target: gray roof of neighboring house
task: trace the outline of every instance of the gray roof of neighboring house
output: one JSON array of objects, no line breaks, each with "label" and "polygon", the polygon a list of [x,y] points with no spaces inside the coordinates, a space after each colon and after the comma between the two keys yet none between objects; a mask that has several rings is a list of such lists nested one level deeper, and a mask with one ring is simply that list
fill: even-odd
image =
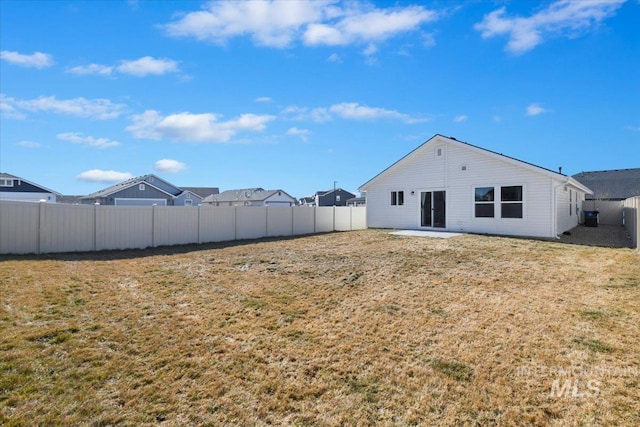
[{"label": "gray roof of neighboring house", "polygon": [[600,171],[581,172],[572,176],[575,179],[592,190],[594,199],[616,199],[621,200],[635,196],[640,196],[640,168],[633,168],[631,169],[608,170]]},{"label": "gray roof of neighboring house", "polygon": [[11,174],[0,172],[0,179],[15,179],[26,182],[27,183],[36,187],[38,187],[48,192],[55,194],[57,196],[61,196],[61,193],[59,193],[55,191],[41,185],[25,179]]},{"label": "gray roof of neighboring house", "polygon": [[282,192],[291,197],[289,194],[280,189],[272,190],[265,190],[259,187],[257,188],[227,190],[215,195],[211,195],[202,200],[205,202],[225,202],[248,201],[262,201],[278,192]]},{"label": "gray roof of neighboring house", "polygon": [[[109,195],[117,192],[121,190],[129,187],[137,183],[146,183],[152,185],[154,184],[149,182],[145,180],[150,177],[160,180],[172,186],[177,190],[175,195],[181,194],[181,189],[170,183],[160,178],[153,174],[148,174],[146,175],[140,176],[132,178],[98,191],[82,197],[82,199],[91,199],[101,197],[105,197]],[[158,189],[162,192],[164,190]]]},{"label": "gray roof of neighboring house", "polygon": [[207,197],[207,196],[219,194],[220,192],[218,187],[179,187],[183,190],[189,191],[203,198]]}]

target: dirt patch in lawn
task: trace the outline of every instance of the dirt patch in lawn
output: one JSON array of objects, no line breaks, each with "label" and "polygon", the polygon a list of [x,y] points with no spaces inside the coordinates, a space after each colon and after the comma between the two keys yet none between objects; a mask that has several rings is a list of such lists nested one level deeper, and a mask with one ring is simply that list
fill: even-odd
[{"label": "dirt patch in lawn", "polygon": [[0,258],[0,425],[131,425],[165,423],[169,425],[533,425],[640,425],[640,254],[632,250],[568,245],[551,242],[468,235],[446,240],[390,236],[387,231],[368,230],[225,246],[188,247],[142,252],[146,256],[78,255]]}]

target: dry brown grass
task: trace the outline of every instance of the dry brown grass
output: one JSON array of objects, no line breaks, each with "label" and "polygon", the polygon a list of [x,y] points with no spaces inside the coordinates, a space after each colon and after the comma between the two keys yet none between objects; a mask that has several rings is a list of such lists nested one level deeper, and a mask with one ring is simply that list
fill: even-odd
[{"label": "dry brown grass", "polygon": [[[395,237],[377,229],[243,244],[117,252],[102,254],[1,258],[0,267],[0,425],[268,425],[613,425],[640,425],[640,254],[631,250],[584,247],[547,242],[469,235],[447,240]],[[597,380],[598,395],[549,396],[555,379],[579,380],[579,392],[588,391],[586,381]],[[587,369],[568,377],[558,373],[557,367]]]}]

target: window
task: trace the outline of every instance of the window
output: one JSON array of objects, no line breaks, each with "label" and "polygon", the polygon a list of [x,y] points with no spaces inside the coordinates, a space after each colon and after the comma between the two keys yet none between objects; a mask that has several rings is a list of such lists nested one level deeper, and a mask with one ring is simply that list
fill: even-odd
[{"label": "window", "polygon": [[139,189],[140,191],[144,191],[145,189],[145,184],[139,184]]},{"label": "window", "polygon": [[340,195],[336,195],[336,201],[339,202],[340,202]]},{"label": "window", "polygon": [[493,218],[494,216],[494,208],[495,194],[494,187],[475,187],[475,217],[480,218],[484,217]]},{"label": "window", "polygon": [[391,205],[394,206],[400,206],[404,205],[404,191],[392,191],[391,194]]},{"label": "window", "polygon": [[442,155],[442,148],[438,148],[437,151],[437,157],[443,156]]},{"label": "window", "polygon": [[523,218],[523,186],[506,186],[501,188],[501,218]]},{"label": "window", "polygon": [[13,179],[0,179],[0,187],[13,187]]}]

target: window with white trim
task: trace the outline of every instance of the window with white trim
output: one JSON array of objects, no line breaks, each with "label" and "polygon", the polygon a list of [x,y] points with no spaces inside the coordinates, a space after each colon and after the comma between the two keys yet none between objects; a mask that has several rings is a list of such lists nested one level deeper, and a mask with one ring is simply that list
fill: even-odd
[{"label": "window with white trim", "polygon": [[140,191],[144,191],[145,189],[145,184],[139,184],[139,189]]},{"label": "window with white trim", "polygon": [[394,206],[400,206],[404,205],[404,191],[392,191],[391,194],[391,205]]},{"label": "window with white trim", "polygon": [[493,218],[495,215],[495,187],[476,187],[475,190],[474,201],[475,199],[475,218]]},{"label": "window with white trim", "polygon": [[14,183],[14,180],[12,179],[0,179],[0,187],[13,187]]},{"label": "window with white trim", "polygon": [[523,218],[523,186],[506,186],[501,188],[501,218]]}]

